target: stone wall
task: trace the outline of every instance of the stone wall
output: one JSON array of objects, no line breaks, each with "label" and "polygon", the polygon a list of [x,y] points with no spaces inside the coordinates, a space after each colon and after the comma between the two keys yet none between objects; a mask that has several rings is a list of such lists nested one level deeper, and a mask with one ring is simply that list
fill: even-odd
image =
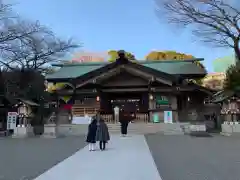
[{"label": "stone wall", "polygon": [[233,123],[235,122],[225,123],[227,122],[223,123],[221,126],[222,130],[222,133],[231,135],[232,134],[239,134],[240,132],[240,124],[238,124],[238,122]]}]

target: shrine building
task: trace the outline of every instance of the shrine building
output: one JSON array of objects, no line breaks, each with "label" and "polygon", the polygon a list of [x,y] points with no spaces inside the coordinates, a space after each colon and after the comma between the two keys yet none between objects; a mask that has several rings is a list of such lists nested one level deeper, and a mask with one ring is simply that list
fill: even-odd
[{"label": "shrine building", "polygon": [[153,122],[156,115],[161,123],[164,119],[164,111],[172,112],[172,122],[184,122],[191,121],[200,116],[201,109],[204,105],[204,100],[213,94],[210,90],[191,81],[203,78],[207,73],[205,69],[198,65],[196,61],[201,61],[204,59],[177,60],[161,61],[130,61],[122,56],[114,62],[99,62],[83,63],[57,64],[53,65],[61,68],[58,71],[45,77],[48,83],[55,85],[62,84],[61,88],[55,89],[53,95],[58,103],[58,107],[70,106],[72,117],[77,116],[94,115],[99,109],[104,118],[110,123],[115,123],[114,112],[114,107],[119,107],[120,118],[129,118],[135,122]]}]

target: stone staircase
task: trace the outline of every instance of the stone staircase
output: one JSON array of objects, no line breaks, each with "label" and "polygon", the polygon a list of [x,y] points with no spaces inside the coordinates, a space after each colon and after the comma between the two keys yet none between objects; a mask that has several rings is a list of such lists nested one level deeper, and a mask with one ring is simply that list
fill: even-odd
[{"label": "stone staircase", "polygon": [[[148,134],[159,133],[165,135],[183,135],[184,133],[180,123],[167,124],[163,123],[155,123],[157,124],[151,123],[130,123],[128,129],[128,134]],[[62,124],[58,126],[58,135],[65,136],[71,136],[86,135],[88,130],[88,124],[81,124],[77,125],[69,124]],[[108,123],[109,132],[112,134],[120,134],[120,123],[113,124]],[[50,125],[45,125],[45,128],[50,128],[50,130],[52,126],[56,126],[53,124],[48,124]]]},{"label": "stone staircase", "polygon": [[[182,135],[184,134],[183,129],[182,129],[180,124],[178,123],[169,124],[161,123],[130,123],[128,127],[128,133],[131,134],[145,134],[158,133],[162,133],[165,135]],[[109,132],[112,133],[120,133],[120,123],[116,123],[118,124],[108,124]]]}]

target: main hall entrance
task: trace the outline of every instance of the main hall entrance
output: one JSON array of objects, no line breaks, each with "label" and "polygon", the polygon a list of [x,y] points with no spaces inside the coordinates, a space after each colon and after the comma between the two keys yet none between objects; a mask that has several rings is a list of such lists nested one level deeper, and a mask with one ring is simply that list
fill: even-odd
[{"label": "main hall entrance", "polygon": [[123,119],[122,118],[126,119],[130,121],[147,121],[148,119],[148,94],[144,93],[132,93],[126,92],[128,93],[110,93],[104,94],[102,98],[101,109],[107,113],[115,114],[114,113],[114,108],[117,107],[119,108],[119,119]]}]

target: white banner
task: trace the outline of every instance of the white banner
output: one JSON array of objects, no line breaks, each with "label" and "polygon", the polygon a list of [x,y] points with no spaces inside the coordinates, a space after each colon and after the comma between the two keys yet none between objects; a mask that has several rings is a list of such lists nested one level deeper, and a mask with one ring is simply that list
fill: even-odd
[{"label": "white banner", "polygon": [[172,115],[172,111],[164,111],[164,123],[173,123]]},{"label": "white banner", "polygon": [[88,116],[82,117],[80,117],[74,116],[72,120],[72,124],[90,124],[91,122],[91,120],[92,118]]}]

